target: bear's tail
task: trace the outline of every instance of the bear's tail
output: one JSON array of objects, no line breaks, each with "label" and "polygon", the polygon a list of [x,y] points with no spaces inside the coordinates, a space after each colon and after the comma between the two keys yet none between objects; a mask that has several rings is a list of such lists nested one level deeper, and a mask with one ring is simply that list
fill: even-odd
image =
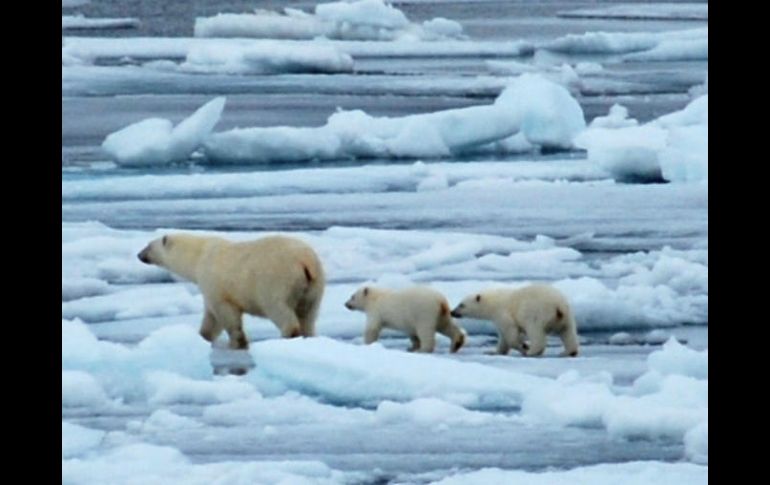
[{"label": "bear's tail", "polygon": [[450,309],[448,304],[445,300],[440,303],[440,315],[441,317],[445,317],[449,316],[450,313]]},{"label": "bear's tail", "polygon": [[316,279],[315,277],[306,264],[303,263],[302,265],[305,277],[308,284],[312,284],[312,282]]}]

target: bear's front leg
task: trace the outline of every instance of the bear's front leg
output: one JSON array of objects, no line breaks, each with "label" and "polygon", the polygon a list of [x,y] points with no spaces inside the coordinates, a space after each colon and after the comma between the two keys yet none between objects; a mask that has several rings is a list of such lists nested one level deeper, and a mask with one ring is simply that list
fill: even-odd
[{"label": "bear's front leg", "polygon": [[420,346],[418,352],[427,353],[432,353],[435,348],[435,331],[431,328],[423,327],[425,328],[418,329],[418,338],[420,342]]},{"label": "bear's front leg", "polygon": [[488,355],[507,355],[510,350],[510,346],[505,337],[504,333],[498,328],[498,341],[497,346],[495,351],[489,351],[485,353]]},{"label": "bear's front leg", "polygon": [[238,309],[231,305],[223,302],[218,304],[212,308],[216,320],[221,323],[222,327],[227,331],[229,338],[229,347],[232,349],[248,349],[248,341],[243,330],[242,323],[242,312]]},{"label": "bear's front leg", "polygon": [[223,330],[222,326],[218,324],[212,312],[207,307],[204,311],[204,317],[200,328],[199,333],[204,339],[210,342],[214,342]]},{"label": "bear's front leg", "polygon": [[380,332],[382,328],[381,324],[378,320],[372,319],[368,319],[364,334],[364,343],[368,345],[378,340]]}]

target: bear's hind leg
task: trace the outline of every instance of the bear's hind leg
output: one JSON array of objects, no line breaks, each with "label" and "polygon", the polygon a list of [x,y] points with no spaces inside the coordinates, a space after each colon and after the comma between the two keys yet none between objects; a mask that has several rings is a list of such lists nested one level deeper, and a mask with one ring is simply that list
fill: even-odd
[{"label": "bear's hind leg", "polygon": [[563,330],[560,334],[560,337],[563,343],[564,347],[564,351],[560,355],[563,357],[569,356],[570,357],[577,357],[579,350],[578,338],[574,328],[568,327]]},{"label": "bear's hind leg", "polygon": [[294,338],[302,335],[301,330],[300,323],[295,311],[286,305],[282,305],[272,308],[266,315],[280,330],[283,338]]},{"label": "bear's hind leg", "polygon": [[450,348],[450,352],[455,353],[463,346],[466,340],[466,334],[464,330],[452,321],[451,317],[439,322],[437,329],[438,332],[450,338],[451,343]]},{"label": "bear's hind leg", "polygon": [[320,300],[317,300],[298,306],[296,313],[299,323],[301,336],[312,337],[316,335],[315,325],[320,307]]},{"label": "bear's hind leg", "polygon": [[415,335],[411,335],[410,338],[411,342],[411,346],[408,350],[408,352],[414,352],[418,350],[420,346],[420,342],[419,338]]}]

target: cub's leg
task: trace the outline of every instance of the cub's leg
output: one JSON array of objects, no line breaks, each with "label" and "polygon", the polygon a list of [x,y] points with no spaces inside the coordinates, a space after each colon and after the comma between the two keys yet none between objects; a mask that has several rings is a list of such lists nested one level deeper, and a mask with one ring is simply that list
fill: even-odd
[{"label": "cub's leg", "polygon": [[366,345],[370,344],[378,340],[382,328],[381,321],[374,319],[368,319],[364,334],[364,341]]},{"label": "cub's leg", "polygon": [[420,344],[418,352],[427,353],[433,353],[435,346],[435,329],[431,326],[432,327],[423,326],[422,328],[418,328],[417,334]]},{"label": "cub's leg", "polygon": [[510,350],[510,346],[502,330],[498,328],[498,342],[497,346],[496,351],[492,352],[488,352],[488,354],[492,354],[507,355]]},{"label": "cub's leg", "polygon": [[544,328],[540,325],[532,324],[527,330],[527,334],[530,338],[529,350],[525,351],[527,356],[539,356],[543,354],[547,343],[547,336]]},{"label": "cub's leg", "polygon": [[505,330],[504,335],[506,342],[510,348],[514,349],[525,355],[529,347],[524,341],[525,334],[516,325],[512,325]]},{"label": "cub's leg", "polygon": [[577,357],[579,350],[578,337],[576,332],[574,326],[569,326],[560,332],[560,337],[563,343],[564,347],[564,351],[559,355],[564,356]]}]

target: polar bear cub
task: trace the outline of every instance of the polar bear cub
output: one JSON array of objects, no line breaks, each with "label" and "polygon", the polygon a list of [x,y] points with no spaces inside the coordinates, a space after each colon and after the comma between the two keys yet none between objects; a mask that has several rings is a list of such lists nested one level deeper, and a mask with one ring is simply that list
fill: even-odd
[{"label": "polar bear cub", "polygon": [[230,348],[248,349],[248,340],[243,332],[242,313],[271,319],[285,338],[315,335],[315,324],[325,285],[324,273],[318,256],[310,246],[297,239],[281,236],[270,236],[247,242],[232,242],[221,238],[186,234],[170,234],[150,242],[137,256],[142,262],[162,267],[197,284],[203,296],[205,308],[200,333],[203,338],[212,342],[224,331],[228,332]]},{"label": "polar bear cub", "polygon": [[[456,318],[468,317],[494,321],[499,335],[497,354],[507,354],[511,347],[528,356],[539,356],[545,351],[547,334],[557,334],[561,339],[565,349],[561,356],[577,356],[579,349],[576,322],[569,304],[563,294],[551,286],[539,284],[534,284],[518,289],[493,289],[467,296],[450,314]],[[529,338],[529,346],[524,340],[525,336]]]},{"label": "polar bear cub", "polygon": [[435,345],[435,333],[438,332],[451,338],[451,352],[457,352],[465,342],[466,334],[452,319],[448,302],[442,294],[428,287],[420,286],[399,290],[393,290],[365,286],[356,291],[345,304],[348,309],[365,312],[367,316],[367,323],[364,335],[365,344],[370,344],[378,339],[382,328],[389,328],[404,332],[411,338],[412,346],[408,351],[433,352]]}]

